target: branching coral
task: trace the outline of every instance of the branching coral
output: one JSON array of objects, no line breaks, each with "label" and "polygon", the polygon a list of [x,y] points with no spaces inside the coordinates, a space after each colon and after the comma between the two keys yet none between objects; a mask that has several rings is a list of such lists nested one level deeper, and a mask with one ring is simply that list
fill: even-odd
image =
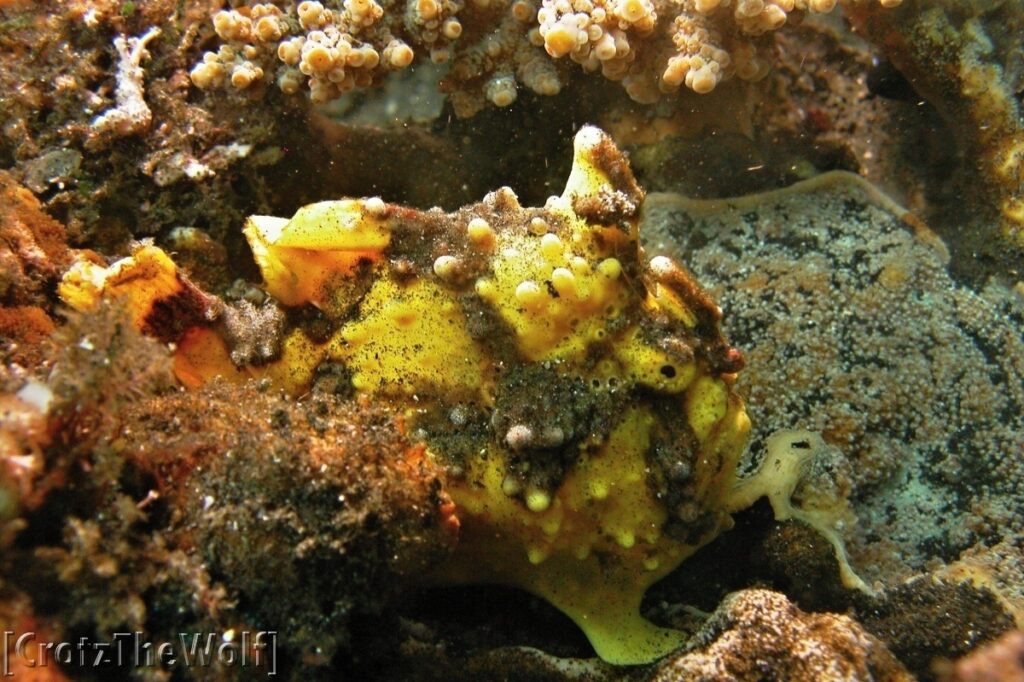
[{"label": "branching coral", "polygon": [[[652,102],[684,85],[697,93],[709,93],[720,82],[734,75],[745,80],[759,80],[769,71],[769,61],[760,51],[759,37],[785,26],[790,14],[807,12],[826,13],[835,9],[836,0],[692,0],[653,2],[649,0],[596,0],[544,0],[544,5],[538,15],[546,51],[553,57],[569,56],[590,72],[599,68],[607,78],[621,81],[632,98],[640,102]],[[878,0],[885,7],[897,6],[901,0]]]},{"label": "branching coral", "polygon": [[[388,72],[408,67],[421,54],[438,64],[452,60],[452,69],[443,84],[459,116],[471,116],[488,102],[504,107],[515,101],[519,83],[542,95],[557,94],[564,83],[562,58],[568,57],[589,72],[600,70],[605,77],[622,83],[633,100],[650,103],[682,86],[703,94],[731,76],[754,81],[766,75],[770,63],[763,53],[761,37],[784,26],[791,14],[831,12],[837,0],[543,0],[539,5],[533,0],[383,0],[348,0],[333,9],[309,0],[285,5],[257,4],[216,13],[213,28],[224,43],[217,52],[208,52],[192,72],[192,81],[203,90],[227,85],[240,90],[266,84],[275,77],[282,91],[293,93],[306,85],[314,102],[325,102],[344,92],[378,83]],[[877,0],[882,7],[896,7],[902,0]],[[876,0],[847,0],[851,5]]]},{"label": "branching coral", "polygon": [[158,27],[154,27],[138,38],[125,39],[122,35],[115,38],[114,44],[119,56],[116,93],[117,105],[96,118],[91,125],[98,135],[108,134],[118,138],[134,133],[141,132],[148,128],[152,119],[152,113],[144,98],[144,72],[140,64],[148,54],[146,47],[148,43],[159,36],[161,32]]}]

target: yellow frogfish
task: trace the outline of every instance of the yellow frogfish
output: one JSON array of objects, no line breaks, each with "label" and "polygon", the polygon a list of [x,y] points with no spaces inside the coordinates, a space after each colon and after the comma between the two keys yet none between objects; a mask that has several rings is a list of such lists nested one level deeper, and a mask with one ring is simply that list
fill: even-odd
[{"label": "yellow frogfish", "polygon": [[432,583],[500,583],[530,591],[562,610],[583,630],[601,659],[622,665],[649,662],[683,644],[683,633],[653,625],[639,614],[644,591],[732,524],[730,514],[768,491],[736,476],[750,426],[743,402],[731,388],[744,360],[720,333],[721,311],[683,267],[667,257],[646,258],[640,245],[638,216],[644,197],[623,154],[603,132],[588,125],[575,136],[573,167],[564,191],[539,208],[524,208],[507,187],[453,213],[407,209],[375,198],[326,201],[303,207],[290,219],[253,215],[244,230],[262,274],[269,305],[287,314],[246,317],[278,320],[265,333],[257,330],[262,353],[237,353],[240,336],[224,324],[223,303],[194,287],[162,250],[148,245],[108,267],[81,260],[66,274],[59,293],[73,308],[90,309],[101,296],[123,296],[139,328],[175,344],[175,371],[185,386],[196,386],[220,376],[232,381],[259,377],[298,397],[328,373],[353,396],[393,408],[408,432],[447,473],[447,489],[460,525],[458,546],[450,560],[426,579]]}]

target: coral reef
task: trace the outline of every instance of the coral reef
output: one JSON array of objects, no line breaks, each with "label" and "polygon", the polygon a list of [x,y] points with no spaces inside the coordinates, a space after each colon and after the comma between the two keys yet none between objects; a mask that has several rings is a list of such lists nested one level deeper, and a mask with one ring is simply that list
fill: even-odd
[{"label": "coral reef", "polygon": [[[589,72],[600,70],[604,77],[621,83],[633,100],[648,104],[683,85],[696,93],[707,93],[732,75],[750,81],[762,79],[770,67],[760,37],[782,28],[791,14],[832,12],[836,0],[685,0],[678,2],[643,0],[543,0],[539,5],[532,0],[406,1],[349,0],[334,7],[310,0],[280,6],[260,3],[220,11],[213,18],[214,29],[223,43],[216,51],[207,52],[191,72],[192,83],[201,88],[259,89],[274,81],[286,94],[307,87],[314,102],[326,102],[349,90],[371,86],[391,72],[408,67],[421,54],[436,63],[453,62],[443,84],[459,116],[472,116],[488,102],[501,108],[515,102],[519,83],[540,95],[554,95],[561,90],[565,77],[548,59],[568,57]],[[897,6],[903,0],[877,0],[885,9]],[[850,6],[872,0],[850,0]]]},{"label": "coral reef", "polygon": [[[1020,230],[1024,5],[1018,0],[321,0],[0,1],[0,619],[0,627],[59,642],[135,629],[159,641],[183,632],[280,631],[280,676],[290,679],[469,680],[626,680],[840,676],[930,680],[1013,670],[1013,636],[990,654],[983,647],[1024,622],[1024,532],[1019,513],[1024,477],[1024,308]],[[247,679],[237,668],[25,668],[14,651],[15,679]],[[782,192],[761,193],[832,169],[848,169],[882,188],[913,213],[849,176],[827,175]],[[571,170],[571,131],[597,122],[631,158],[587,128]],[[692,197],[644,196],[638,186]]]},{"label": "coral reef", "polygon": [[[161,2],[132,3],[138,9],[122,13],[120,3],[77,0],[70,3],[19,3],[2,9],[9,28],[1,45],[7,123],[0,148],[2,163],[44,201],[47,211],[66,222],[72,243],[124,255],[132,237],[154,236],[164,248],[175,248],[168,235],[177,228],[200,229],[222,246],[245,249],[234,227],[252,213],[289,215],[300,205],[326,197],[379,195],[410,205],[457,207],[504,183],[514,187],[520,196],[541,202],[562,180],[553,155],[565,147],[566,132],[583,121],[599,121],[626,147],[637,143],[625,124],[643,132],[646,146],[656,131],[663,136],[665,107],[628,109],[629,100],[608,80],[574,78],[568,56],[553,63],[541,47],[542,62],[554,65],[568,87],[552,99],[528,95],[519,108],[430,131],[418,126],[400,126],[391,109],[416,87],[435,90],[440,73],[415,66],[385,80],[390,90],[363,89],[328,111],[374,112],[372,120],[356,117],[342,125],[311,112],[299,99],[282,97],[276,88],[249,87],[241,98],[199,93],[187,83],[188,70],[203,49],[216,49],[209,3],[188,0],[179,12]],[[682,130],[687,144],[677,154],[701,154],[702,164],[663,160],[675,172],[701,173],[697,187],[665,184],[637,163],[644,186],[661,190],[737,193],[786,184],[818,169],[841,168],[861,172],[899,197],[945,236],[984,210],[985,186],[963,186],[971,210],[959,196],[948,203],[934,193],[952,191],[942,168],[965,165],[964,180],[971,178],[970,159],[940,158],[921,163],[921,150],[950,147],[951,134],[935,129],[931,107],[877,97],[869,91],[873,52],[813,12],[799,22],[795,11],[786,28],[757,38],[771,51],[772,76],[748,88],[719,88],[712,98],[678,98],[678,107],[691,113]],[[146,44],[144,98],[152,113],[150,128],[128,137],[97,136],[91,125],[97,116],[116,107],[118,55],[113,40],[141,37],[156,25],[162,33]],[[489,78],[470,65],[465,88],[448,76],[454,99],[483,106],[482,84]],[[958,269],[975,260],[988,271],[993,251],[980,235],[968,248],[952,241]],[[504,138],[502,154],[487,153],[489,143]],[[60,83],[59,89],[43,90],[40,83]],[[754,141],[727,137],[727,130]],[[627,111],[629,121],[613,125]],[[31,63],[18,55],[38,55]],[[470,38],[467,30],[454,45]],[[931,187],[924,203],[920,192]]]}]

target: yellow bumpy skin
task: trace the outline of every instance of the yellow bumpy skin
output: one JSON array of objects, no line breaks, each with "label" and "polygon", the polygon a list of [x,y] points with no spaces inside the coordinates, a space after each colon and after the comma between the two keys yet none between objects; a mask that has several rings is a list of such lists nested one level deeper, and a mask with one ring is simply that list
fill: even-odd
[{"label": "yellow bumpy skin", "polygon": [[332,350],[332,356],[344,362],[353,373],[351,383],[359,391],[399,389],[411,397],[426,384],[450,395],[475,396],[480,389],[486,365],[484,354],[465,329],[465,315],[454,296],[436,283],[426,280],[417,280],[403,286],[388,278],[380,278],[361,302],[360,317],[342,327],[338,341]]},{"label": "yellow bumpy skin", "polygon": [[409,431],[448,472],[448,489],[461,525],[459,546],[450,562],[425,580],[435,583],[503,583],[530,591],[561,609],[581,627],[602,659],[623,665],[649,662],[683,644],[683,634],[648,623],[638,610],[645,590],[730,524],[737,464],[750,427],[741,401],[730,388],[743,360],[720,334],[720,311],[683,268],[665,257],[646,259],[638,241],[638,216],[643,196],[623,155],[603,132],[587,126],[576,135],[573,169],[564,192],[539,208],[524,208],[506,187],[455,213],[410,210],[373,199],[324,202],[301,209],[292,219],[253,216],[245,229],[269,295],[288,312],[278,354],[257,367],[235,366],[231,336],[201,317],[177,339],[176,366],[183,382],[192,386],[218,375],[268,379],[293,394],[319,389],[325,375],[363,400],[373,400],[400,412]]}]

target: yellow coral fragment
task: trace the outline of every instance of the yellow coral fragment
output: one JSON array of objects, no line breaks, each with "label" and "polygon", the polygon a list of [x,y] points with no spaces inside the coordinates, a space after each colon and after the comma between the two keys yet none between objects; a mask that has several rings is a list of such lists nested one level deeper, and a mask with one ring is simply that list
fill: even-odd
[{"label": "yellow coral fragment", "polygon": [[433,282],[421,279],[403,286],[388,278],[380,278],[361,302],[359,317],[342,328],[332,345],[331,356],[346,363],[353,373],[352,386],[361,391],[411,395],[419,391],[450,392],[475,398],[484,381],[485,357],[465,330],[465,318],[459,305],[451,294]]}]

